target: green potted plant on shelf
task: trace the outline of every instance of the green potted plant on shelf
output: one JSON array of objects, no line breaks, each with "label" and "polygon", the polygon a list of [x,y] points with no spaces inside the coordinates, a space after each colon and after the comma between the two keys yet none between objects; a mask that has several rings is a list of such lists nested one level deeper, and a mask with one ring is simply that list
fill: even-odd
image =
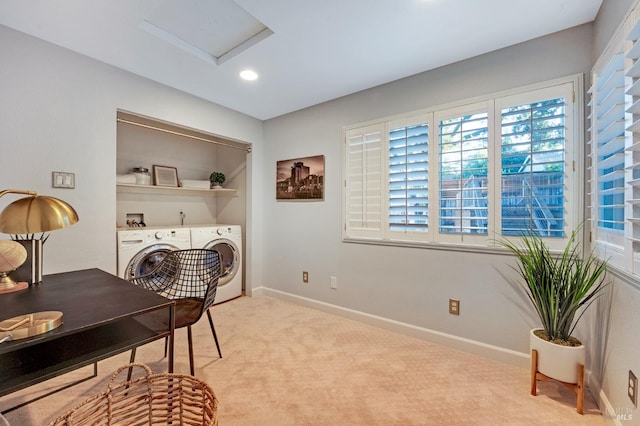
[{"label": "green potted plant on shelf", "polygon": [[[577,243],[577,233],[582,227],[578,227],[571,235],[562,253],[553,254],[540,236],[530,235],[521,237],[522,246],[504,239],[499,243],[510,250],[516,257],[518,264],[515,268],[522,279],[516,284],[523,289],[534,308],[543,328],[530,330],[530,349],[532,356],[536,350],[536,372],[563,382],[573,384],[579,383],[579,372],[585,361],[585,347],[579,340],[572,336],[573,331],[587,308],[596,300],[606,286],[606,261],[599,259],[593,252],[583,256],[581,245]],[[532,385],[532,394],[535,394],[535,381]],[[535,379],[532,361],[532,381]]]},{"label": "green potted plant on shelf", "polygon": [[226,178],[224,174],[220,172],[215,171],[210,174],[210,178],[209,179],[211,184],[211,188],[215,189],[222,188],[223,183],[225,182]]}]

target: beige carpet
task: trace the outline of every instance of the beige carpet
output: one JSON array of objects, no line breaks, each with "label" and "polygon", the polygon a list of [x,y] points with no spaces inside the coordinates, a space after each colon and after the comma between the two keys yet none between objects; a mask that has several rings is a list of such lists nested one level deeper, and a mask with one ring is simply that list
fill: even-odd
[{"label": "beige carpet", "polygon": [[[267,297],[244,297],[214,307],[212,311],[224,358],[218,359],[207,320],[203,319],[195,327],[196,376],[208,382],[214,389],[219,399],[219,425],[573,425],[605,424],[590,394],[586,396],[584,416],[575,413],[575,395],[561,385],[551,382],[540,382],[538,397],[529,396],[529,372],[525,370],[304,307]],[[128,353],[100,362],[98,377],[9,413],[5,416],[12,426],[43,425],[90,396],[103,391],[112,371],[128,362]],[[0,411],[14,405],[31,396],[92,372],[91,368],[87,367],[0,399]],[[157,373],[166,370],[166,360],[162,358],[163,343],[154,342],[139,349],[137,361],[145,362]],[[176,373],[189,373],[185,330],[178,330],[176,338]]]}]

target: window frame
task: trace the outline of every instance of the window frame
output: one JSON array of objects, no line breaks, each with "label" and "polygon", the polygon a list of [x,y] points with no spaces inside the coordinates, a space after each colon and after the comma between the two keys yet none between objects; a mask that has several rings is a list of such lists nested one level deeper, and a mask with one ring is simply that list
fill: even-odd
[{"label": "window frame", "polygon": [[[501,178],[500,148],[501,144],[501,115],[497,105],[504,105],[504,99],[523,97],[537,93],[554,93],[550,98],[558,97],[558,86],[570,85],[572,94],[564,102],[571,105],[570,111],[564,111],[568,119],[565,140],[565,179],[565,198],[566,220],[563,238],[554,237],[544,238],[553,250],[561,250],[575,226],[583,221],[583,206],[584,170],[581,166],[583,156],[584,130],[583,74],[568,76],[460,101],[343,127],[343,217],[342,238],[343,242],[367,243],[462,250],[503,252],[498,240],[502,239],[500,215],[501,185],[495,185]],[[488,227],[486,235],[461,234],[443,234],[439,232],[439,128],[439,118],[452,117],[457,113],[473,111],[477,112],[484,106],[488,115],[488,169],[487,178],[490,182],[488,194]],[[390,230],[388,220],[388,144],[389,130],[400,125],[410,125],[425,121],[429,127],[429,177],[428,200],[429,228],[427,232],[399,232]],[[354,232],[347,222],[350,206],[348,195],[350,184],[347,136],[358,129],[377,125],[384,129],[382,150],[383,159],[381,199],[382,222],[379,232]],[[517,237],[505,236],[509,241],[517,240]]]}]

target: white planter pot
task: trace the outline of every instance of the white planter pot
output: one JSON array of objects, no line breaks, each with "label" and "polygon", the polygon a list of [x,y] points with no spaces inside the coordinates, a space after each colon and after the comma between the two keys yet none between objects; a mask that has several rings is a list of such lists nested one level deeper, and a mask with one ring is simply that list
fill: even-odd
[{"label": "white planter pot", "polygon": [[539,338],[534,333],[535,330],[530,330],[530,351],[536,349],[538,356],[537,371],[549,377],[566,383],[570,383],[574,384],[578,383],[579,369],[580,364],[585,365],[586,349],[584,345],[574,347],[558,345]]}]

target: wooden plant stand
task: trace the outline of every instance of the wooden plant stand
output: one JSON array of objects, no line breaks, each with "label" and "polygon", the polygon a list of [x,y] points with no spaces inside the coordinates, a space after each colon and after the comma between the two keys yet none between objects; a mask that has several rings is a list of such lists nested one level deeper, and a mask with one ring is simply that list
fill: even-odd
[{"label": "wooden plant stand", "polygon": [[537,371],[538,361],[538,351],[533,348],[531,356],[531,395],[536,396],[537,394],[537,380],[553,380],[563,384],[577,395],[576,410],[578,414],[583,414],[584,396],[584,364],[578,364],[578,384],[563,382],[549,377]]}]

